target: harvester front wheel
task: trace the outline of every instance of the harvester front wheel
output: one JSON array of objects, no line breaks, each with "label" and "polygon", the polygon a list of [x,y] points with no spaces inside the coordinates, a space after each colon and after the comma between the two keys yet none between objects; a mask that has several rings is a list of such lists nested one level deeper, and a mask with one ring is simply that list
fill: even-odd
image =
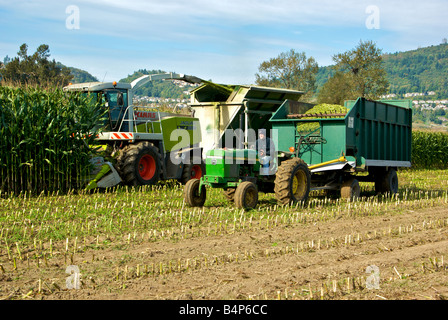
[{"label": "harvester front wheel", "polygon": [[256,185],[252,182],[248,181],[244,181],[238,185],[235,191],[234,200],[236,207],[240,209],[252,209],[256,207],[258,203],[258,190]]},{"label": "harvester front wheel", "polygon": [[198,179],[190,179],[186,184],[184,188],[184,197],[185,201],[189,206],[194,207],[201,207],[204,205],[206,198],[206,189],[204,185],[200,190],[200,180]]},{"label": "harvester front wheel", "polygon": [[353,178],[344,182],[341,188],[341,197],[352,201],[358,199],[360,196],[360,187],[359,182],[358,180]]},{"label": "harvester front wheel", "polygon": [[118,159],[118,164],[119,170],[125,183],[132,186],[147,185],[156,184],[159,180],[161,169],[161,165],[162,161],[159,149],[149,142],[140,142],[142,143],[132,144],[122,150]]},{"label": "harvester front wheel", "polygon": [[301,158],[294,158],[283,162],[278,169],[275,179],[275,189],[274,189],[277,201],[281,205],[286,205],[299,202],[305,203],[307,200],[309,195],[311,182],[311,175],[307,165]]}]

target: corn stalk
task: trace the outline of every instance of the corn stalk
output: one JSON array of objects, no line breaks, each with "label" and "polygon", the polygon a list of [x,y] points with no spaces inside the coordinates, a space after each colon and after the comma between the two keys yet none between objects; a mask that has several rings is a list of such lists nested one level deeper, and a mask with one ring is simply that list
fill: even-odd
[{"label": "corn stalk", "polygon": [[99,106],[91,104],[88,99],[80,94],[72,94],[68,95],[59,89],[45,90],[31,87],[23,88],[0,87],[0,192],[5,193],[16,193],[29,192],[33,194],[38,194],[42,192],[64,192],[82,187],[90,169],[89,160],[91,156],[91,151],[89,147],[94,141],[97,131],[97,125],[101,120],[103,112]]}]

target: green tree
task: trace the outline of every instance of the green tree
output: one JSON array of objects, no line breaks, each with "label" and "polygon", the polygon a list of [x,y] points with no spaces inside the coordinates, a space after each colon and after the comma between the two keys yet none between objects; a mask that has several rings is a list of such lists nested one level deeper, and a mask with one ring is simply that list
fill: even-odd
[{"label": "green tree", "polygon": [[[340,53],[332,57],[335,63],[334,70],[337,75],[338,79],[330,80],[323,86],[317,99],[321,102],[332,103],[327,99],[332,99],[327,92],[339,92],[344,93],[343,100],[352,99],[359,97],[364,97],[368,99],[377,99],[388,92],[389,87],[389,83],[387,79],[387,74],[383,66],[382,59],[382,50],[377,48],[376,44],[371,41],[360,41],[359,45],[355,48],[344,53]],[[350,84],[350,89],[345,88]],[[329,85],[332,88],[324,88]],[[341,96],[336,99],[340,100]]]},{"label": "green tree", "polygon": [[54,86],[63,86],[68,84],[73,77],[69,68],[59,65],[54,59],[51,61],[49,60],[50,54],[49,46],[45,44],[40,45],[34,54],[28,56],[28,48],[27,44],[22,44],[20,47],[16,57],[12,59],[1,70],[3,80],[15,83],[24,84],[30,84]]},{"label": "green tree", "polygon": [[344,73],[340,72],[336,72],[332,77],[330,77],[320,90],[318,96],[318,103],[322,103],[335,104],[343,105],[345,100],[351,99],[355,99],[357,95],[354,90],[353,78]]},{"label": "green tree", "polygon": [[256,79],[256,84],[262,86],[267,86],[297,90],[305,92],[305,97],[310,96],[314,91],[316,87],[316,75],[318,71],[318,65],[314,58],[312,57],[307,58],[305,52],[296,52],[293,48],[290,51],[281,53],[279,56],[270,59],[261,63],[258,69],[260,72],[255,75]]}]

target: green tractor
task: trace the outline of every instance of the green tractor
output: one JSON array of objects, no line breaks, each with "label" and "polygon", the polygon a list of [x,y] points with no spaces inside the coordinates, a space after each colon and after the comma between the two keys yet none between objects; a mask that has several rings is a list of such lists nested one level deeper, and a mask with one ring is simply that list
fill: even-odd
[{"label": "green tractor", "polygon": [[[250,86],[219,86],[215,90],[206,84],[193,91],[191,106],[201,122],[202,136],[208,137],[202,144],[205,154],[206,176],[188,181],[184,188],[184,199],[189,206],[203,206],[206,199],[207,188],[222,188],[227,199],[240,208],[256,208],[258,201],[258,192],[274,193],[279,205],[306,202],[311,191],[323,190],[328,194],[354,200],[360,197],[360,182],[373,182],[378,193],[394,194],[398,192],[397,169],[411,166],[411,150],[412,110],[410,101],[372,101],[362,98],[345,102],[344,112],[314,113],[318,106],[297,101],[302,93],[297,91],[281,89]],[[262,148],[253,147],[256,133],[264,127],[273,141],[275,149],[267,158]]]},{"label": "green tractor", "polygon": [[199,179],[192,179],[185,184],[184,191],[184,199],[189,206],[203,206],[206,199],[207,188],[222,188],[227,199],[239,208],[256,208],[258,201],[258,192],[275,193],[278,203],[282,205],[299,202],[306,202],[310,191],[310,172],[307,165],[303,160],[294,157],[292,152],[275,151],[274,144],[270,154],[263,153],[264,149],[257,147],[257,138],[259,128],[269,135],[268,140],[272,138],[271,127],[269,120],[279,107],[289,100],[296,101],[304,93],[294,90],[280,89],[257,86],[226,86],[207,83],[192,91],[192,101],[190,105],[195,112],[195,116],[200,119],[203,140],[202,144],[207,174]]},{"label": "green tractor", "polygon": [[256,150],[248,149],[216,149],[207,152],[206,163],[206,170],[207,174],[200,179],[193,179],[187,182],[184,188],[184,198],[187,204],[194,207],[204,205],[206,198],[206,188],[222,188],[228,201],[233,202],[237,208],[246,209],[256,208],[258,202],[258,192],[274,193],[279,204],[284,205],[300,202],[306,202],[310,191],[310,172],[305,162],[298,158],[283,159],[277,169],[275,163],[270,167],[264,167],[264,161],[258,155]]},{"label": "green tractor", "polygon": [[[152,185],[161,180],[176,179],[184,184],[192,178],[199,178],[205,173],[205,166],[202,159],[200,146],[201,134],[198,119],[190,116],[156,111],[152,107],[133,106],[133,98],[135,90],[148,81],[161,80],[181,80],[192,83],[201,83],[201,79],[191,76],[169,73],[142,76],[131,83],[103,82],[72,84],[63,89],[68,92],[80,92],[87,97],[94,103],[100,103],[107,111],[106,123],[97,124],[105,129],[96,139],[98,145],[102,147],[103,151],[101,155],[93,158],[91,162],[94,168],[87,189],[102,188],[109,188],[120,183],[132,186]],[[182,131],[185,133],[175,134]]]}]

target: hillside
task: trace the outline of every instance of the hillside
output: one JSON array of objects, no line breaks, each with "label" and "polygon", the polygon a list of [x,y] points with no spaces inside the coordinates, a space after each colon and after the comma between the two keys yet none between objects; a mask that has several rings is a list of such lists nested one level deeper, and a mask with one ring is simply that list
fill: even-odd
[{"label": "hillside", "polygon": [[[389,53],[383,55],[384,65],[390,84],[390,93],[401,95],[413,92],[423,93],[431,91],[435,91],[435,98],[444,98],[448,97],[448,44],[439,44],[441,45],[432,46],[404,52]],[[332,74],[331,66],[320,67],[316,80],[318,89],[321,87]]]},{"label": "hillside", "polygon": [[71,73],[74,77],[72,81],[74,83],[92,82],[96,82],[99,80],[86,71],[76,68],[72,67],[68,67],[71,71]]},{"label": "hillside", "polygon": [[[384,66],[388,75],[388,79],[390,83],[390,93],[396,94],[401,96],[407,93],[417,93],[436,92],[433,96],[436,99],[448,97],[448,44],[442,44],[409,51],[383,54]],[[170,81],[154,81],[146,84],[137,90],[136,94],[140,96],[146,96],[164,98],[188,98],[185,92],[192,88],[189,86],[181,87]],[[76,83],[94,81],[99,80],[86,71],[73,67],[69,67],[74,78],[71,82]],[[320,67],[316,78],[317,90],[319,90],[332,74],[332,66]],[[161,73],[166,72],[161,70],[153,70],[141,69],[120,80],[120,82],[130,82],[140,76],[148,74]]]},{"label": "hillside", "polygon": [[448,44],[440,44],[442,45],[433,46],[405,52],[399,52],[383,56],[385,66],[391,86],[391,93],[400,94],[415,92],[423,92],[434,91],[440,97],[448,97]]},{"label": "hillside", "polygon": [[73,79],[70,81],[73,83],[95,82],[99,81],[98,80],[98,79],[86,71],[78,68],[66,66],[59,62],[57,62],[57,66],[63,68],[61,67],[66,67],[71,70],[71,75],[73,75]]},{"label": "hillside", "polygon": [[[423,93],[433,91],[435,92],[434,98],[448,98],[448,44],[437,45],[404,52],[388,53],[383,55],[384,64],[390,84],[390,93],[401,95],[413,92]],[[181,87],[169,81],[154,81],[146,84],[137,90],[136,94],[140,96],[146,96],[164,98],[188,98],[185,92],[192,88],[189,86]],[[86,71],[70,67],[71,71],[74,76],[73,83],[93,81],[99,81]],[[319,90],[332,74],[332,66],[320,67],[316,78],[317,90]],[[153,70],[141,69],[120,80],[120,82],[129,82],[143,75],[166,72],[161,70]]]}]

